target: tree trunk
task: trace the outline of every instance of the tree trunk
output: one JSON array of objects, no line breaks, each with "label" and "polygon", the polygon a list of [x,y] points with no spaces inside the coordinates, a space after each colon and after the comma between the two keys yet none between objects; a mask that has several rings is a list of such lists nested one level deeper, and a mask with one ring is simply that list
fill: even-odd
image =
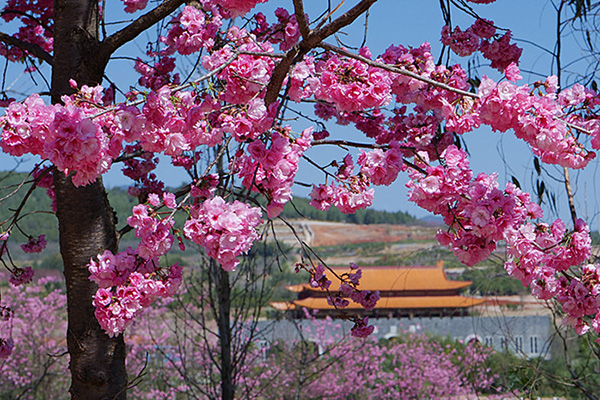
[{"label": "tree trunk", "polygon": [[117,244],[112,211],[108,203],[101,179],[87,186],[77,188],[73,186],[69,178],[57,172],[54,179],[57,202],[57,214],[59,222],[61,254],[63,258],[67,292],[68,318],[67,344],[70,357],[70,368],[72,379],[70,391],[73,399],[98,400],[126,399],[127,379],[125,364],[125,346],[122,334],[112,339],[106,335],[95,318],[92,298],[97,289],[96,284],[89,280],[89,273],[86,266],[90,259],[106,249],[116,252]]},{"label": "tree trunk", "polygon": [[[108,202],[101,178],[88,186],[75,188],[69,177],[57,171],[54,176],[59,226],[60,250],[63,259],[67,293],[68,320],[67,344],[70,355],[70,368],[72,379],[70,392],[73,399],[97,400],[104,399],[126,399],[127,378],[125,366],[125,347],[122,335],[111,338],[102,331],[95,317],[92,299],[98,287],[89,278],[87,266],[91,258],[107,249],[116,252],[118,248],[118,242],[113,211]],[[73,93],[68,81],[73,78],[79,86],[85,84],[93,86],[101,82],[106,64],[96,60],[99,43],[98,27],[99,21],[98,0],[54,0],[55,25],[54,30],[54,49],[51,94],[53,103],[59,102],[62,95]]]},{"label": "tree trunk", "polygon": [[221,400],[234,400],[235,388],[233,380],[233,364],[231,351],[232,331],[230,314],[231,308],[231,288],[229,278],[229,273],[221,268],[217,263],[211,260],[210,266],[215,277],[217,301],[218,318],[217,319],[221,359],[220,367],[221,373]]}]

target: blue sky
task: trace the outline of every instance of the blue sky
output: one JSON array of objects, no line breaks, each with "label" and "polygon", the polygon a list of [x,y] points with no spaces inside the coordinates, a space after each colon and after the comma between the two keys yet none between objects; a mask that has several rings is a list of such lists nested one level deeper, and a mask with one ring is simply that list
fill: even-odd
[{"label": "blue sky", "polygon": [[[425,0],[417,2],[410,0],[380,0],[372,8],[369,15],[367,42],[373,54],[379,54],[392,44],[417,46],[426,41],[431,43],[434,56],[440,53],[439,37],[443,22],[438,0]],[[499,0],[493,4],[472,6],[482,17],[493,20],[497,26],[511,29],[519,45],[524,48],[520,66],[522,70],[547,75],[551,73],[551,56],[537,47],[518,40],[525,39],[550,49],[554,46],[556,18],[551,2],[546,0]],[[509,134],[500,135],[483,128],[464,137],[472,156],[471,165],[476,173],[498,171],[501,186],[513,176],[517,177],[526,189],[530,188],[533,166],[531,153],[524,144]],[[377,187],[374,208],[393,211],[402,210],[418,216],[423,216],[427,213],[408,202],[404,185],[406,178],[402,176],[389,187]],[[598,162],[594,162],[581,177],[574,173],[579,194],[585,194],[585,201],[581,200],[580,207],[591,216],[597,211],[597,197],[594,182]],[[137,75],[131,72],[131,61],[114,60],[107,71],[110,78],[123,83],[137,79]],[[13,66],[9,72],[6,86],[10,85],[20,93],[30,93],[34,87],[27,77],[20,74],[21,66]],[[346,29],[340,38],[350,45],[359,45],[362,41],[364,17],[352,28]],[[184,181],[186,175],[167,167],[164,162],[159,171],[169,186],[176,186]],[[150,36],[142,36],[139,40],[120,50],[118,55],[134,56],[143,51]],[[564,59],[568,61],[579,56],[581,46],[577,45],[576,36],[565,39]],[[129,180],[121,176],[118,165],[116,170],[106,174],[105,181],[108,186],[128,185]],[[109,0],[108,20],[119,20],[128,17],[121,12],[122,6],[119,2]],[[475,19],[454,9],[452,13],[453,23],[466,29]],[[322,175],[304,165],[298,176],[299,181],[308,182],[321,179]],[[283,6],[291,9],[291,0],[279,0],[259,7],[268,16],[276,7]],[[351,127],[339,127],[329,123],[328,127],[334,135],[358,136]],[[561,200],[559,215],[567,218],[567,207],[562,195],[562,187],[554,185]],[[332,150],[311,150],[308,155],[317,159],[332,155]],[[0,158],[1,169],[11,169],[16,163],[3,154]],[[324,4],[306,0],[308,16],[318,15],[318,11],[311,9],[310,4]],[[540,78],[536,75],[523,73],[524,82],[532,82]],[[484,66],[479,72],[498,78],[497,73]],[[467,60],[453,55],[451,62],[466,65]],[[294,192],[306,196],[306,189],[298,188]],[[340,10],[350,7],[355,2],[347,1]],[[30,162],[21,164],[20,171],[29,168]],[[340,158],[345,154],[338,151]],[[486,60],[479,59],[484,65]]]}]

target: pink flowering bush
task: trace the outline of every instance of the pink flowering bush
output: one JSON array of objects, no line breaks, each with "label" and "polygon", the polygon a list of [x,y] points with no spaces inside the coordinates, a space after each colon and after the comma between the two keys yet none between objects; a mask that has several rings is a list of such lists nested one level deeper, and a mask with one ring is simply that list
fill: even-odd
[{"label": "pink flowering bush", "polygon": [[[341,327],[332,320],[313,320],[301,329],[304,340],[282,341],[262,347],[252,343],[245,354],[246,364],[240,367],[235,383],[238,395],[251,399],[280,399],[290,395],[305,400],[326,395],[333,399],[346,399],[356,397],[368,399],[427,398],[445,398],[462,395],[473,395],[488,390],[495,380],[484,362],[492,352],[473,341],[467,344],[447,343],[419,334],[404,334],[392,340],[379,342],[343,336]],[[212,326],[203,328],[205,310],[189,304],[182,310],[174,303],[165,303],[147,310],[133,325],[129,344],[132,356],[129,365],[129,372],[141,371],[144,365],[147,377],[133,390],[137,399],[174,398],[183,393],[200,398],[220,395],[220,388],[211,383],[218,373],[215,363],[219,356],[218,340],[208,333],[203,340],[196,335],[216,328]]]},{"label": "pink flowering bush", "polygon": [[247,380],[263,390],[258,398],[277,399],[291,393],[301,399],[309,399],[325,395],[332,399],[362,398],[367,399],[393,399],[446,398],[476,394],[490,387],[493,381],[484,363],[490,351],[472,343],[461,349],[451,346],[444,347],[435,340],[419,334],[405,334],[396,340],[377,342],[362,339],[333,337],[331,332],[340,332],[333,321],[314,321],[312,326],[303,333],[310,342],[290,343],[279,343],[268,351],[266,360],[259,363],[262,368],[260,375]]},{"label": "pink flowering bush", "polygon": [[63,290],[56,289],[57,283],[54,278],[44,278],[24,289],[13,287],[3,287],[0,303],[0,398],[21,398],[32,399],[62,393],[66,390],[69,378],[66,374],[69,359],[66,353],[66,343],[64,337],[67,323],[65,310],[66,298]]}]

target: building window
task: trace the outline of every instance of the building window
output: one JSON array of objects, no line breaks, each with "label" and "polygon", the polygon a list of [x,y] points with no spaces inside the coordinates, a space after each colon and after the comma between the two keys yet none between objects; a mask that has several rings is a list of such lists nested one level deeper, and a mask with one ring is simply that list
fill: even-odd
[{"label": "building window", "polygon": [[508,349],[508,341],[505,337],[501,337],[500,340],[500,344],[501,350],[505,351],[506,350]]},{"label": "building window", "polygon": [[515,337],[515,352],[517,352],[518,353],[523,351],[523,338],[522,336],[519,336]]},{"label": "building window", "polygon": [[486,347],[493,347],[493,337],[491,336],[486,336],[484,340],[484,343]]},{"label": "building window", "polygon": [[538,337],[536,336],[531,336],[530,339],[530,353],[533,354],[539,354],[538,345]]}]

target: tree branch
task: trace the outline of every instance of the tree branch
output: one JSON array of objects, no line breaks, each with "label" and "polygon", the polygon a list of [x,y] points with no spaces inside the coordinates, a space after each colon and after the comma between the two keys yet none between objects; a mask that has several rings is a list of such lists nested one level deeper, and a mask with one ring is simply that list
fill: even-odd
[{"label": "tree branch", "polygon": [[53,33],[53,30],[46,24],[39,19],[34,16],[22,11],[11,9],[5,9],[4,11],[0,12],[0,17],[3,17],[7,15],[13,14],[30,19],[36,23],[50,33]]},{"label": "tree branch", "polygon": [[[369,9],[377,0],[362,0],[361,2],[333,21],[315,33],[320,38],[319,42],[332,35],[342,28],[349,25],[357,19],[361,15]],[[315,46],[318,44],[317,42]]]},{"label": "tree branch", "polygon": [[[301,57],[319,45],[319,43],[342,28],[350,24],[370,8],[369,7],[378,0],[363,0],[345,13],[324,27],[316,31],[310,31],[307,37],[290,49],[285,56],[274,69],[271,80],[267,86],[267,91],[265,97],[265,104],[267,107],[271,104],[276,101],[283,82],[295,60]],[[297,0],[294,3],[296,11],[301,7],[301,3]]]},{"label": "tree branch", "polygon": [[574,201],[574,197],[571,185],[570,175],[568,167],[563,167],[563,171],[565,182],[565,187],[567,194],[569,208],[574,226],[577,221],[577,215]]},{"label": "tree branch", "polygon": [[44,50],[37,44],[29,43],[14,37],[0,31],[0,42],[17,47],[22,50],[39,59],[46,62],[50,65],[53,65],[53,56]]},{"label": "tree branch", "polygon": [[108,59],[118,48],[129,42],[150,27],[166,17],[180,6],[184,4],[185,0],[164,0],[164,2],[149,12],[143,15],[124,28],[108,37],[103,41],[99,51],[99,55],[100,59]]},{"label": "tree branch", "polygon": [[306,21],[306,16],[305,14],[302,0],[293,0],[294,9],[295,9],[296,20],[298,24],[299,29],[302,36],[305,40],[309,36],[311,32],[309,27]]},{"label": "tree branch", "polygon": [[324,145],[335,145],[343,147],[367,148],[374,149],[387,149],[390,145],[385,145],[365,143],[361,143],[344,140],[334,140],[323,139],[317,140],[312,141],[311,146]]}]

